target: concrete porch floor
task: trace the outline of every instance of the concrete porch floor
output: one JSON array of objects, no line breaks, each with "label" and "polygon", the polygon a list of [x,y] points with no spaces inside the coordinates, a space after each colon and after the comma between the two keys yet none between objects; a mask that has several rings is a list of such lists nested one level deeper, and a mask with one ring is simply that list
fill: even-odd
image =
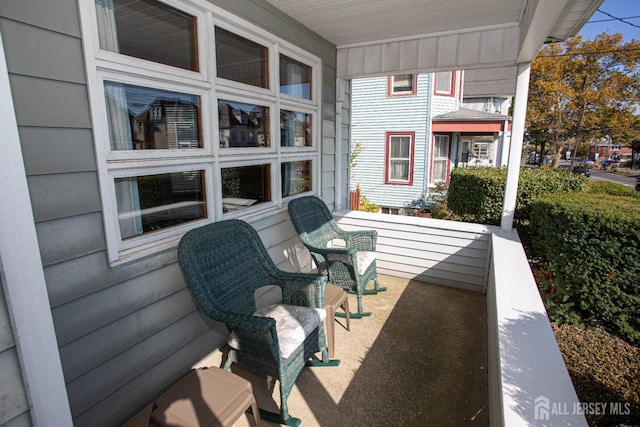
[{"label": "concrete porch floor", "polygon": [[[375,295],[364,296],[364,309],[373,312],[372,317],[350,320],[351,332],[336,324],[336,343],[335,358],[342,360],[338,367],[306,367],[299,377],[288,401],[290,415],[302,419],[302,426],[488,426],[487,367],[487,334],[485,296],[477,293],[438,286],[386,276],[380,276],[381,286],[386,286],[388,291]],[[277,412],[279,399],[278,385],[270,387],[265,377],[256,376],[241,369],[237,365],[232,368],[233,372],[252,381],[257,402],[261,408]],[[243,415],[233,427],[251,426],[253,421]],[[355,295],[348,295],[352,312],[356,306]],[[276,425],[262,420],[264,426],[271,427]],[[343,326],[345,319],[337,319]]]}]

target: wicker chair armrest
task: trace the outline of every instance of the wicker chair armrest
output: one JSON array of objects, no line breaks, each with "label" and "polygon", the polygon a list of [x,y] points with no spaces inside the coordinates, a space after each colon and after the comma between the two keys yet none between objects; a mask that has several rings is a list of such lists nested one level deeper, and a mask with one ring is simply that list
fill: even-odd
[{"label": "wicker chair armrest", "polygon": [[376,251],[377,233],[375,230],[359,230],[357,231],[351,231],[345,232],[345,240],[349,248],[353,248],[357,250],[370,251]]},{"label": "wicker chair armrest", "polygon": [[230,330],[242,329],[252,331],[252,333],[268,333],[275,332],[275,321],[270,318],[224,311],[215,311],[206,313],[209,318],[226,324],[228,329]]},{"label": "wicker chair armrest", "polygon": [[331,254],[338,255],[343,255],[350,256],[354,255],[358,248],[352,247],[341,247],[333,248],[313,246],[307,244],[306,246],[309,251],[317,253],[322,255],[325,257]]},{"label": "wicker chair armrest", "polygon": [[277,277],[280,282],[280,286],[283,291],[283,303],[293,305],[304,306],[318,308],[324,308],[324,291],[327,280],[326,276],[317,274],[295,273],[279,272]]}]

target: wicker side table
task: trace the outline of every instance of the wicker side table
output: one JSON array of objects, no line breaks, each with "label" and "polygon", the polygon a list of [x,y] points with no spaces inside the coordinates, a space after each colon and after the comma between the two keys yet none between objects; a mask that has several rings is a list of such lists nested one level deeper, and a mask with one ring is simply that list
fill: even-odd
[{"label": "wicker side table", "polygon": [[346,325],[346,329],[350,330],[350,316],[348,300],[346,291],[342,288],[328,283],[325,287],[325,295],[324,299],[325,303],[326,317],[326,331],[329,354],[330,359],[334,357],[335,339],[335,314],[337,308],[341,308],[345,311]]}]

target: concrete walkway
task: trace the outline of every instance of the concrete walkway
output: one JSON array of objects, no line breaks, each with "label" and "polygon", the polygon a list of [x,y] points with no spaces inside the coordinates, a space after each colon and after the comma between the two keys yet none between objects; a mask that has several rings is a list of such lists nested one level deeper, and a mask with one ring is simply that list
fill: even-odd
[{"label": "concrete walkway", "polygon": [[[480,294],[385,276],[381,276],[381,285],[388,288],[387,292],[363,297],[365,310],[374,312],[372,317],[351,320],[351,332],[336,324],[336,358],[341,360],[340,366],[328,368],[319,367],[305,368],[298,379],[288,402],[290,415],[302,419],[302,426],[488,426],[487,391],[487,337],[485,297]],[[236,366],[234,372],[252,381],[260,408],[278,412],[279,392],[277,383],[271,387],[265,378],[252,375]],[[242,427],[252,425],[248,417],[242,417],[233,427]],[[356,306],[355,295],[349,295],[351,308]],[[264,426],[271,427],[275,425],[263,421]],[[345,319],[336,319],[343,324]]]}]

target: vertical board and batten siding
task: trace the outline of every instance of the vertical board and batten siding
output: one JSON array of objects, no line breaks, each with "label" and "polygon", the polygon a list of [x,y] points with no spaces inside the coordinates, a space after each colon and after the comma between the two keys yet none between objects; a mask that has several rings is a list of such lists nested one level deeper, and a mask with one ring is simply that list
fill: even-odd
[{"label": "vertical board and batten siding", "polygon": [[[460,34],[445,34],[428,37],[397,41],[387,41],[373,44],[339,47],[337,77],[346,79],[357,78],[367,75],[379,75],[402,74],[409,72],[421,72],[445,71],[455,68],[465,68],[465,65],[480,67],[496,67],[515,63],[521,42],[519,27],[515,24],[508,27],[488,29],[481,29]],[[525,10],[535,9],[529,7]]]},{"label": "vertical board and batten siding", "polygon": [[[108,426],[117,424],[147,402],[164,387],[224,342],[225,329],[204,320],[193,303],[176,260],[175,249],[113,268],[108,265],[87,91],[78,9],[76,0],[12,0],[0,2],[0,29],[3,35],[16,114],[45,275],[71,408],[75,425]],[[335,48],[265,2],[226,0],[214,3],[319,57],[323,60],[322,78],[322,169],[321,186],[323,194],[333,194],[335,154]],[[296,244],[296,236],[284,207],[269,215],[250,221],[259,231],[276,263],[287,268],[286,250]],[[19,372],[11,337],[6,330],[6,321],[0,320],[0,361],[3,373]],[[15,385],[10,410],[27,410],[19,378],[8,378]]]},{"label": "vertical board and batten siding", "polygon": [[[360,185],[362,195],[371,202],[379,205],[401,207],[414,200],[422,198],[425,190],[425,155],[427,148],[427,117],[429,97],[429,76],[425,74],[418,76],[416,96],[407,96],[387,97],[387,76],[352,80],[351,107],[351,143],[360,142],[362,150],[355,159],[356,164],[352,171],[350,179],[350,188],[355,189],[356,185]],[[413,179],[412,185],[401,185],[385,184],[385,152],[387,132],[415,132],[414,150]]]},{"label": "vertical board and batten siding", "polygon": [[366,212],[343,212],[334,213],[339,225],[347,230],[374,229],[378,232],[377,257],[377,267],[380,274],[413,279],[427,283],[469,290],[484,293],[486,288],[493,227],[483,225],[405,216],[374,214]]}]

